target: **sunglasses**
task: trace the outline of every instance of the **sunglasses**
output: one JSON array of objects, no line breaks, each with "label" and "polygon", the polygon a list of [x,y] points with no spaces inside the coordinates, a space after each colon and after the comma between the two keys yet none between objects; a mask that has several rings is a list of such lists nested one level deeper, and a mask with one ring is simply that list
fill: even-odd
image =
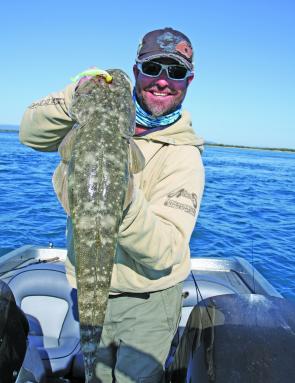
[{"label": "sunglasses", "polygon": [[164,69],[169,79],[174,80],[183,80],[190,75],[191,75],[191,71],[188,70],[185,66],[172,64],[168,65],[163,64],[152,61],[149,61],[141,63],[137,63],[137,67],[141,73],[147,76],[152,77],[157,77],[161,74]]}]

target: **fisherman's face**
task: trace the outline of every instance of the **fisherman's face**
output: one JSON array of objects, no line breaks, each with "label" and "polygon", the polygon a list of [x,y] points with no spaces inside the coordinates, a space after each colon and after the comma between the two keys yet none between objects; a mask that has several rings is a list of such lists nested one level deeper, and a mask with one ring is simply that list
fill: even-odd
[{"label": "fisherman's face", "polygon": [[[182,80],[173,80],[167,77],[166,69],[164,70],[156,77],[151,77],[143,74],[135,64],[133,68],[136,82],[135,86],[137,99],[141,107],[147,112],[157,117],[171,113],[182,103],[185,97],[188,86],[193,79],[194,76],[192,72],[189,76]],[[181,65],[176,60],[168,58],[159,58],[152,61],[164,64],[176,64]]]}]

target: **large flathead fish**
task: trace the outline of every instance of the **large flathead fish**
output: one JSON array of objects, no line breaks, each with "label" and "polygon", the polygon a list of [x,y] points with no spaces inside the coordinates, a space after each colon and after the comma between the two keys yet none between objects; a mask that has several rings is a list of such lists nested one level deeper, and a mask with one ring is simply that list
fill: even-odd
[{"label": "large flathead fish", "polygon": [[119,227],[122,219],[123,206],[127,189],[129,176],[128,163],[129,138],[133,135],[134,129],[135,112],[132,98],[131,83],[127,75],[118,69],[109,71],[113,78],[112,83],[108,84],[103,80],[99,82],[90,80],[79,86],[74,94],[71,109],[71,115],[78,122],[79,126],[75,139],[72,155],[69,166],[68,181],[68,198],[70,214],[72,219],[78,295],[78,302],[82,350],[84,358],[86,382],[94,382],[96,358],[102,330],[108,298]]}]

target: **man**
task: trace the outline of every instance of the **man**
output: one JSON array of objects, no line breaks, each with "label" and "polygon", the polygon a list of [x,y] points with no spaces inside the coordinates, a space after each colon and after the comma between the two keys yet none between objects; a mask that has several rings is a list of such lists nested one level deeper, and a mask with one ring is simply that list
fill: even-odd
[{"label": "man", "polygon": [[[204,185],[204,172],[200,153],[203,142],[193,131],[189,114],[180,108],[193,77],[193,51],[189,39],[183,34],[170,28],[166,28],[147,33],[138,48],[136,62],[133,69],[135,78],[134,98],[136,105],[136,129],[134,139],[144,156],[145,164],[143,171],[134,175],[134,185],[133,198],[126,211],[120,228],[118,248],[112,275],[110,294],[100,347],[101,353],[96,370],[97,377],[103,382],[161,382],[164,378],[164,365],[180,318],[182,299],[182,282],[190,272],[189,242],[200,206]],[[76,85],[69,85],[64,91],[50,95],[46,98],[31,105],[25,113],[20,130],[20,140],[25,144],[42,151],[55,151],[64,140],[59,150],[63,158],[63,164],[59,171],[66,173],[66,165],[74,124],[69,114],[71,99]],[[66,183],[55,188],[61,201],[65,207]],[[71,229],[68,233],[69,249],[71,246]],[[70,261],[75,261],[69,251]]]}]

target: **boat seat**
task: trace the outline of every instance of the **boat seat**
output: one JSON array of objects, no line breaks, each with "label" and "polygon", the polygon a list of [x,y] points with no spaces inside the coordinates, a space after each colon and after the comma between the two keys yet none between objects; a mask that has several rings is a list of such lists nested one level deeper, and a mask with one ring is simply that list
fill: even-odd
[{"label": "boat seat", "polygon": [[184,383],[188,381],[194,383],[207,383],[213,381],[221,383],[237,382],[244,383],[253,382],[257,383],[276,382],[295,383],[294,355],[295,343],[295,304],[283,298],[256,294],[247,294],[239,295],[228,294],[209,298],[199,303],[191,313],[170,369],[170,378],[172,383]]},{"label": "boat seat", "polygon": [[235,294],[236,292],[233,286],[226,285],[218,274],[213,276],[208,274],[198,281],[196,287],[192,274],[192,270],[190,274],[186,279],[183,284],[183,293],[182,314],[178,329],[172,341],[171,348],[165,365],[167,369],[172,362],[175,352],[183,333],[185,327],[189,317],[194,307],[199,304],[202,300],[212,296],[231,294]]},{"label": "boat seat", "polygon": [[68,283],[63,265],[50,265],[42,264],[24,268],[9,281],[9,285],[13,292],[18,305],[25,313],[29,322],[30,329],[29,334],[29,342],[37,349],[44,364],[47,376],[54,376],[63,377],[71,372],[72,365],[74,356],[80,351],[80,340],[76,290],[71,288]]}]

